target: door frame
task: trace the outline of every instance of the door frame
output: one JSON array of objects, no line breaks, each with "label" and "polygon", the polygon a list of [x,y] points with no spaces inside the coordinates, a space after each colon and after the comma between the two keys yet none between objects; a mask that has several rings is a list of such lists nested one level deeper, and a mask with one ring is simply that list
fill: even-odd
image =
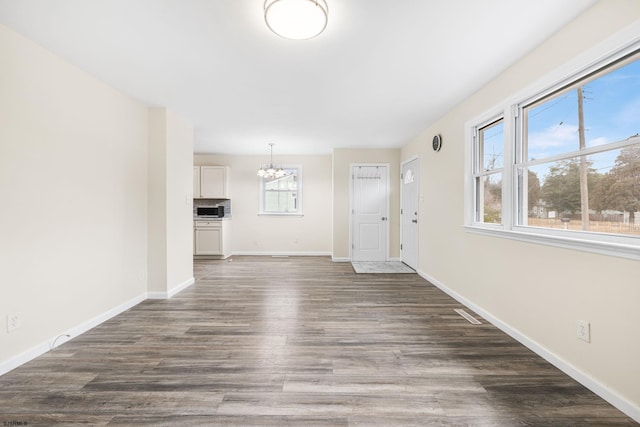
[{"label": "door frame", "polygon": [[[419,155],[415,155],[401,162],[400,167],[401,178],[400,185],[400,209],[402,209],[404,198],[405,197],[403,187],[403,178],[402,174],[405,165],[417,159],[418,168],[419,172],[419,179],[420,177],[420,159]],[[418,271],[420,248],[420,242],[419,233],[421,221],[419,219],[418,224],[418,235],[416,249],[417,263],[416,267],[416,271]],[[420,217],[420,178],[416,183],[417,187],[417,191],[416,194],[418,199],[417,204],[418,220]],[[400,217],[400,242],[402,246],[403,226],[404,228],[403,220],[404,216],[402,214]],[[402,263],[402,248],[400,251],[400,259]]]},{"label": "door frame", "polygon": [[350,163],[349,168],[349,173],[351,177],[349,184],[349,261],[353,260],[353,254],[354,244],[353,240],[354,206],[353,196],[354,190],[353,191],[354,181],[354,167],[363,167],[367,166],[376,167],[385,167],[387,171],[386,194],[387,194],[386,201],[386,212],[385,214],[387,218],[386,225],[384,228],[386,235],[386,243],[385,260],[389,262],[389,252],[390,218],[389,214],[390,210],[390,182],[391,178],[390,173],[390,163],[365,163],[359,162],[357,163]]}]

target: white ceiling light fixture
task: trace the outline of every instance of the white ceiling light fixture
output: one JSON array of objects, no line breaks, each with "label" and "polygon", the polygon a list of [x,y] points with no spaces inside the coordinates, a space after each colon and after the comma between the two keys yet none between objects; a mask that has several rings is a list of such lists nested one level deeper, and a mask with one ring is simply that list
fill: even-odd
[{"label": "white ceiling light fixture", "polygon": [[271,151],[270,162],[268,165],[262,165],[258,171],[257,175],[261,178],[267,180],[271,180],[284,177],[289,173],[279,165],[275,165],[273,162],[273,147],[274,143],[269,143]]},{"label": "white ceiling light fixture", "polygon": [[276,34],[286,39],[299,40],[304,40],[313,38],[323,32],[327,25],[328,21],[328,7],[325,0],[265,0],[264,7],[264,11],[265,21],[268,27]]}]

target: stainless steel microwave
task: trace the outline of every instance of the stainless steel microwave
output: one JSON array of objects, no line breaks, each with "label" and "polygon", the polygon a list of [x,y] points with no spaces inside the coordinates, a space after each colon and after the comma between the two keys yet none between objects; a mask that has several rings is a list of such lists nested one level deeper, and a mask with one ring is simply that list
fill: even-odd
[{"label": "stainless steel microwave", "polygon": [[214,217],[221,218],[225,216],[225,210],[224,206],[197,206],[196,209],[196,217]]}]

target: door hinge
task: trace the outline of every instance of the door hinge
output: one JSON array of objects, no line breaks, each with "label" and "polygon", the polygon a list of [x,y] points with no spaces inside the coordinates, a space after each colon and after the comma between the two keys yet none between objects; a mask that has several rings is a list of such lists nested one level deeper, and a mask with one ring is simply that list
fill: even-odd
[{"label": "door hinge", "polygon": [[402,216],[403,214],[403,210],[402,208],[400,213],[401,213]]},{"label": "door hinge", "polygon": [[403,247],[402,243],[401,242],[400,248],[402,251]]}]

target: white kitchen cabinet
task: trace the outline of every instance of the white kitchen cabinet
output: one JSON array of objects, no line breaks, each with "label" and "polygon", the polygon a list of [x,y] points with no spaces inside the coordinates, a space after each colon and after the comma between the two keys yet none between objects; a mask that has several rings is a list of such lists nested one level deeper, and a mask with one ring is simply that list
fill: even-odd
[{"label": "white kitchen cabinet", "polygon": [[194,166],[194,198],[224,199],[229,198],[228,190],[229,168],[225,166]]},{"label": "white kitchen cabinet", "polygon": [[194,255],[199,256],[213,256],[225,258],[231,255],[231,227],[230,220],[196,220],[194,223]]}]

